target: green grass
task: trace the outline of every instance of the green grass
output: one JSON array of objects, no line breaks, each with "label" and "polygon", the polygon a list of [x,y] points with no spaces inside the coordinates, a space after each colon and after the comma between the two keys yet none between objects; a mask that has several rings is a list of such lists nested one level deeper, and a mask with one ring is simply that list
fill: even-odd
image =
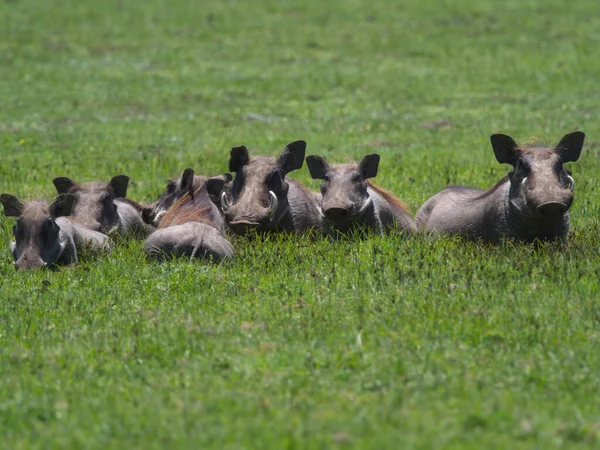
[{"label": "green grass", "polygon": [[[189,167],[207,175],[225,172],[231,146],[246,144],[253,154],[277,154],[288,141],[306,139],[309,154],[320,154],[338,163],[376,151],[383,159],[376,182],[398,194],[413,210],[448,183],[490,187],[509,170],[496,163],[488,139],[493,132],[509,133],[519,141],[552,144],[569,131],[580,129],[588,134],[581,161],[571,165],[577,188],[568,247],[507,245],[497,248],[446,238],[367,238],[355,242],[276,236],[250,242],[234,239],[236,260],[219,265],[178,261],[161,264],[143,260],[140,241],[121,241],[112,254],[85,258],[79,265],[50,272],[15,273],[8,248],[13,219],[2,219],[0,265],[0,441],[5,448],[473,448],[589,448],[600,446],[600,310],[598,286],[600,263],[599,179],[600,17],[597,1],[419,1],[182,1],[134,0],[123,2],[9,0],[0,3],[0,190],[26,198],[53,198],[52,177],[68,176],[81,181],[106,180],[122,172],[132,177],[128,196],[149,202],[163,190],[166,179]],[[292,174],[314,189],[318,187],[305,168]]]}]

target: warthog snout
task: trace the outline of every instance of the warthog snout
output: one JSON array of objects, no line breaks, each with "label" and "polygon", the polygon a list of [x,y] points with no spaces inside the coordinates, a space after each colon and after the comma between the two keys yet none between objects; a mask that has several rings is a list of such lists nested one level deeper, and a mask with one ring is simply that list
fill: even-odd
[{"label": "warthog snout", "polygon": [[345,220],[349,215],[352,206],[347,207],[333,207],[323,210],[325,217],[329,220],[336,222]]},{"label": "warthog snout", "polygon": [[28,257],[28,255],[22,255],[15,263],[15,269],[19,270],[26,269],[45,268],[49,265],[39,257]]},{"label": "warthog snout", "polygon": [[536,210],[541,216],[545,217],[549,217],[562,216],[568,209],[568,205],[563,203],[549,202],[541,205],[537,206]]}]

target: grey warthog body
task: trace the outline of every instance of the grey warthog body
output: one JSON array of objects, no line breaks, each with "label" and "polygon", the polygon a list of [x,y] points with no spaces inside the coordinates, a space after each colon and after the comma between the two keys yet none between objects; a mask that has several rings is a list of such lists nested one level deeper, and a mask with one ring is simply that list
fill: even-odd
[{"label": "grey warthog body", "polygon": [[213,200],[220,198],[224,184],[232,178],[229,174],[210,178],[195,176],[192,169],[186,169],[177,183],[169,182],[166,192],[161,197],[152,207],[144,210],[145,219],[153,222],[159,228],[149,236],[144,245],[144,251],[150,256],[161,258],[165,256],[206,258],[217,260],[234,257],[233,249],[223,233],[224,223],[222,213]]},{"label": "grey warthog body", "polygon": [[417,212],[416,221],[419,228],[438,233],[457,234],[472,239],[481,239],[495,244],[505,238],[524,242],[566,240],[569,227],[569,209],[573,201],[574,180],[563,167],[564,163],[577,161],[581,152],[585,135],[581,132],[574,132],[564,136],[555,148],[520,148],[511,137],[499,134],[491,136],[491,142],[498,162],[511,164],[514,170],[488,191],[457,186],[447,188],[428,200]]},{"label": "grey warthog body", "polygon": [[0,198],[7,217],[17,217],[17,221],[13,229],[16,240],[11,244],[11,250],[17,269],[35,268],[51,266],[57,264],[69,264],[77,262],[77,251],[85,247],[95,250],[107,250],[111,247],[108,236],[88,229],[72,221],[67,217],[71,212],[74,200],[73,196],[69,194],[62,194],[51,204],[41,201],[22,202],[12,195],[2,194]]},{"label": "grey warthog body", "polygon": [[313,179],[319,179],[323,180],[321,187],[322,196],[320,203],[326,227],[332,231],[346,233],[356,227],[366,227],[378,233],[388,232],[392,230],[400,230],[408,234],[412,234],[416,231],[416,227],[406,206],[390,192],[367,181],[377,175],[380,157],[376,154],[366,155],[359,163],[329,165],[323,157],[311,155],[307,157],[306,161]]},{"label": "grey warthog body", "polygon": [[235,234],[245,234],[248,230],[267,231],[294,231],[299,232],[322,229],[322,218],[318,205],[318,197],[297,181],[286,178],[287,173],[302,168],[306,146],[305,141],[296,141],[287,145],[277,158],[265,157],[257,157],[250,159],[248,151],[244,146],[232,148],[229,164],[229,170],[237,173],[230,189],[223,191],[221,203],[227,225]]},{"label": "grey warthog body", "polygon": [[109,183],[97,182],[80,185],[65,177],[54,178],[53,182],[59,194],[68,193],[75,197],[72,216],[75,221],[92,230],[108,234],[115,232],[122,234],[148,234],[150,230],[143,221],[141,214],[143,207],[130,199],[125,198],[129,180],[124,174],[112,178]]}]

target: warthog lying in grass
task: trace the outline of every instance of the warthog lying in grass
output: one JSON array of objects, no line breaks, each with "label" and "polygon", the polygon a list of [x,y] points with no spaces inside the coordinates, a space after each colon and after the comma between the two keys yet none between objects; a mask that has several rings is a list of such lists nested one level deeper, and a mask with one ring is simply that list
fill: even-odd
[{"label": "warthog lying in grass", "polygon": [[233,249],[223,233],[224,223],[222,213],[213,200],[219,198],[225,184],[231,178],[229,174],[210,178],[195,176],[192,169],[186,169],[176,186],[169,182],[167,189],[151,210],[145,210],[144,216],[152,220],[159,228],[148,237],[144,245],[144,250],[148,255],[159,258],[166,256],[200,258],[209,258],[215,260],[233,257]]},{"label": "warthog lying in grass", "polygon": [[563,167],[564,163],[578,161],[585,138],[584,132],[574,132],[564,136],[554,148],[520,148],[511,137],[501,134],[491,135],[491,143],[498,162],[511,164],[514,170],[487,191],[458,186],[448,187],[427,201],[416,214],[417,227],[433,232],[463,235],[471,239],[482,239],[496,244],[504,238],[527,242],[538,240],[549,241],[560,240],[566,242],[569,225],[569,209],[573,201],[574,180]]},{"label": "warthog lying in grass", "polygon": [[223,192],[221,202],[227,224],[234,233],[243,234],[250,230],[295,231],[322,230],[322,218],[318,207],[317,196],[297,181],[286,178],[287,173],[302,168],[307,143],[303,141],[296,141],[287,145],[277,158],[265,157],[257,157],[250,159],[247,147],[232,147],[229,164],[229,170],[236,173],[232,186]]},{"label": "warthog lying in grass", "polygon": [[224,184],[230,182],[232,178],[231,174],[227,173],[206,179],[204,176],[194,176],[194,172],[191,168],[187,168],[177,180],[168,180],[165,192],[154,202],[150,206],[146,207],[142,210],[142,217],[145,223],[158,227],[163,216],[171,206],[188,192],[193,192],[194,186],[199,187],[204,183],[206,184],[209,197],[214,204],[220,209],[221,205],[221,195]]},{"label": "warthog lying in grass", "polygon": [[18,217],[13,230],[16,239],[11,245],[11,250],[17,269],[24,269],[44,267],[56,264],[69,264],[77,262],[77,251],[84,247],[88,247],[93,250],[106,250],[110,248],[110,242],[107,235],[90,230],[74,222],[67,217],[71,214],[72,207],[75,199],[71,194],[60,194],[52,204],[41,201],[22,202],[14,196],[7,194],[1,194],[0,200],[4,207],[6,217]]},{"label": "warthog lying in grass", "polygon": [[323,157],[311,155],[306,158],[307,165],[313,179],[319,179],[323,180],[321,187],[322,198],[321,205],[326,227],[339,232],[345,233],[357,226],[367,227],[378,233],[388,232],[392,230],[400,230],[411,235],[416,231],[416,227],[406,206],[390,192],[367,181],[377,175],[380,158],[378,154],[371,154],[366,156],[358,163],[329,165]]},{"label": "warthog lying in grass", "polygon": [[109,183],[96,182],[80,185],[65,177],[54,178],[53,182],[59,194],[68,193],[74,195],[75,199],[72,216],[79,223],[92,230],[108,234],[115,232],[122,234],[146,234],[150,231],[142,219],[141,215],[143,207],[130,199],[126,199],[129,178],[124,175],[119,175],[112,178]]}]

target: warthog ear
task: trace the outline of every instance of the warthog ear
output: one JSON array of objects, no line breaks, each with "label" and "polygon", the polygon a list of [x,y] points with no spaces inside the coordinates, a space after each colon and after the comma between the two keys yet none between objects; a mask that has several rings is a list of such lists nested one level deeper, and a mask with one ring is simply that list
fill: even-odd
[{"label": "warthog ear", "polygon": [[56,189],[59,194],[67,193],[69,190],[77,185],[77,183],[66,177],[58,177],[54,179],[53,178],[53,183]]},{"label": "warthog ear", "polygon": [[328,164],[324,158],[320,156],[312,155],[306,156],[306,162],[309,169],[310,174],[313,179],[324,179],[327,173],[330,169]]},{"label": "warthog ear", "polygon": [[6,217],[20,217],[24,211],[25,205],[18,199],[14,196],[9,194],[2,194],[0,197],[0,201],[3,205],[4,209],[4,213]]},{"label": "warthog ear", "polygon": [[300,140],[288,144],[278,157],[276,163],[282,171],[284,175],[294,170],[300,169],[302,166],[304,161],[307,142]]},{"label": "warthog ear", "polygon": [[207,179],[206,184],[206,188],[210,198],[213,202],[221,200],[219,199],[226,183],[230,182],[232,178],[230,174],[226,173],[218,176],[212,177]]},{"label": "warthog ear", "polygon": [[378,171],[378,167],[380,160],[380,156],[377,154],[370,154],[363,157],[358,166],[359,170],[363,176],[364,179],[372,178],[376,176]]},{"label": "warthog ear", "polygon": [[125,198],[127,192],[129,177],[125,175],[117,175],[110,180],[109,185],[112,189],[114,193],[116,198]]},{"label": "warthog ear", "polygon": [[520,154],[517,143],[508,135],[500,134],[495,134],[490,137],[490,139],[497,161],[502,164],[506,163],[515,166],[519,160]]},{"label": "warthog ear", "polygon": [[180,181],[180,188],[182,192],[188,192],[193,193],[194,171],[194,170],[190,168],[186,168],[182,174]]},{"label": "warthog ear", "polygon": [[71,194],[60,194],[49,207],[50,214],[52,218],[54,218],[71,215],[73,207],[75,197]]},{"label": "warthog ear", "polygon": [[585,138],[585,134],[580,131],[566,134],[555,147],[554,151],[559,154],[563,162],[574,162],[578,160],[580,156]]},{"label": "warthog ear", "polygon": [[230,153],[229,170],[232,172],[237,172],[241,171],[242,167],[248,164],[250,160],[248,151],[245,146],[241,146],[237,147],[233,147]]}]

